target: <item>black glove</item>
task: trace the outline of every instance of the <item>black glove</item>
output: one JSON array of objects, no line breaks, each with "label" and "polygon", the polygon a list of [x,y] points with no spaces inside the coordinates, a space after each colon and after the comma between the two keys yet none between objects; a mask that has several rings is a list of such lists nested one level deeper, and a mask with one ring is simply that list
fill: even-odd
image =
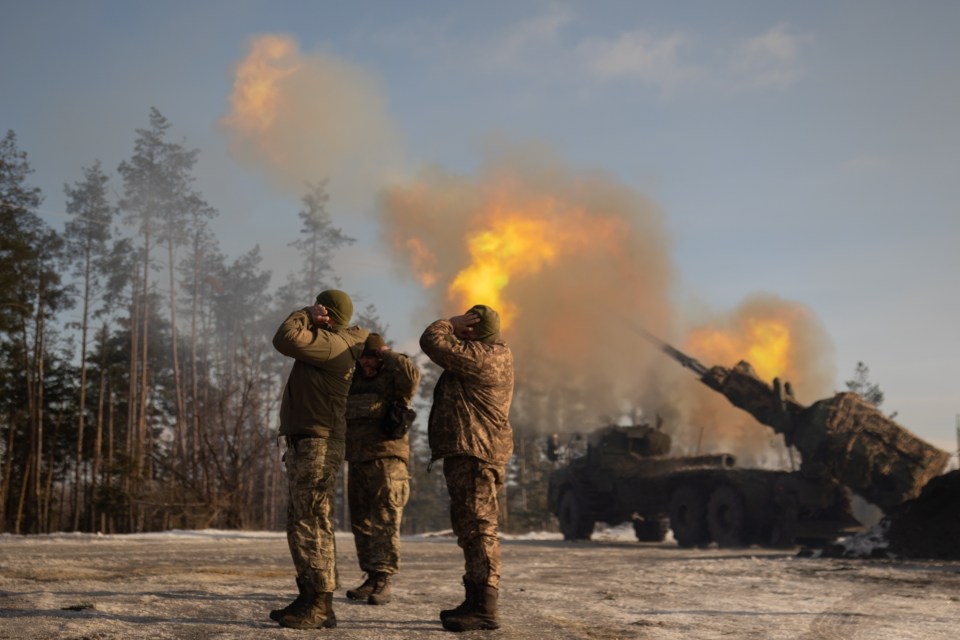
[{"label": "black glove", "polygon": [[398,439],[405,436],[416,417],[416,412],[411,408],[407,407],[404,402],[399,400],[392,403],[388,408],[384,416],[381,424],[388,439]]}]

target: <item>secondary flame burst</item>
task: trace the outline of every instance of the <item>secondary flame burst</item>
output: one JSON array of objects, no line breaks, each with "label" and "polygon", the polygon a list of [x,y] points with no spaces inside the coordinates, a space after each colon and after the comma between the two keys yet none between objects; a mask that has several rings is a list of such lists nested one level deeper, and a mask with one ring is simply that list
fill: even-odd
[{"label": "secondary flame burst", "polygon": [[279,85],[283,79],[295,73],[300,65],[295,58],[297,51],[296,43],[288,37],[280,36],[262,36],[253,41],[250,53],[237,67],[233,92],[230,97],[231,113],[223,119],[223,123],[241,131],[258,132],[269,130],[275,120],[282,97]]},{"label": "secondary flame burst", "polygon": [[776,377],[783,377],[791,374],[793,344],[790,326],[783,319],[748,317],[735,329],[726,331],[710,328],[698,330],[692,333],[687,343],[688,350],[710,361],[730,366],[741,360],[747,360],[753,367],[760,378],[769,381]]},{"label": "secondary flame burst", "polygon": [[400,138],[390,118],[376,77],[350,62],[322,52],[303,53],[294,37],[267,33],[251,39],[248,54],[235,66],[229,103],[230,111],[218,122],[229,139],[231,153],[241,162],[264,172],[278,186],[302,194],[305,186],[327,178],[335,189],[338,202],[361,197],[367,202],[371,191],[380,188],[388,176],[394,174],[402,156]]}]

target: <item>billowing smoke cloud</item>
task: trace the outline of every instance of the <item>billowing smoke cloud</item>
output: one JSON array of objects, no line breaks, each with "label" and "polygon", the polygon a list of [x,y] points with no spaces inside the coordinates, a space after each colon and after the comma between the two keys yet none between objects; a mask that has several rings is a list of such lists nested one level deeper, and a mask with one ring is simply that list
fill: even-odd
[{"label": "billowing smoke cloud", "polygon": [[325,54],[302,54],[293,38],[281,35],[263,35],[252,39],[248,55],[236,66],[229,113],[219,122],[230,138],[232,152],[242,163],[264,171],[277,186],[302,195],[306,184],[328,179],[339,195],[347,198],[366,197],[386,181],[387,175],[401,165],[400,137],[388,113],[385,99],[373,74],[351,63]]},{"label": "billowing smoke cloud", "polygon": [[474,303],[489,304],[501,312],[517,364],[516,426],[532,431],[589,431],[594,427],[641,412],[650,422],[661,416],[680,450],[729,451],[754,458],[769,457],[774,434],[705,386],[641,337],[645,328],[711,365],[733,366],[741,359],[753,360],[763,378],[784,377],[815,399],[829,391],[828,341],[815,318],[802,306],[770,296],[753,296],[730,314],[685,319],[671,302],[676,286],[663,214],[652,202],[604,173],[577,170],[563,164],[546,149],[512,149],[492,154],[474,176],[455,175],[438,168],[425,169],[414,182],[385,190],[380,206],[386,239],[399,262],[431,292],[434,307],[421,321],[462,313]]},{"label": "billowing smoke cloud", "polygon": [[525,389],[517,414],[529,428],[542,430],[589,429],[628,409],[649,379],[651,361],[663,364],[633,328],[633,324],[661,331],[671,324],[669,297],[673,273],[662,212],[650,201],[605,174],[576,171],[560,162],[546,149],[509,149],[494,153],[474,177],[454,175],[437,168],[425,169],[415,182],[387,190],[380,204],[387,240],[401,263],[428,288],[433,300],[432,319],[461,313],[477,302],[499,309],[517,364],[518,387]]}]

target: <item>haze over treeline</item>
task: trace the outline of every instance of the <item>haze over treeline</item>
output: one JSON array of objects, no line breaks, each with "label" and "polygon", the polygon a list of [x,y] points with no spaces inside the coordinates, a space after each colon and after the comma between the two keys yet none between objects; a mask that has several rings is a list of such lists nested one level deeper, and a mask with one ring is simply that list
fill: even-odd
[{"label": "haze over treeline", "polygon": [[[354,241],[334,224],[323,179],[305,188],[299,212],[300,233],[288,241],[297,270],[272,279],[255,244],[239,255],[227,255],[219,245],[214,225],[220,212],[208,202],[193,173],[199,151],[176,139],[175,128],[157,109],[150,109],[144,127],[130,133],[130,155],[113,170],[95,161],[80,171],[82,179],[64,187],[67,217],[63,228],[53,228],[38,216],[45,194],[31,184],[31,159],[10,130],[0,145],[0,276],[4,281],[0,303],[0,509],[0,532],[31,533],[65,530],[120,532],[207,527],[270,529],[282,527],[286,496],[276,437],[278,401],[288,368],[269,342],[284,315],[311,302],[319,290],[339,285],[332,257]],[[530,445],[514,461],[506,516],[507,527],[545,526],[549,519],[543,503],[546,463],[538,446]],[[403,522],[407,532],[448,526],[441,474],[427,475],[425,435],[418,424],[411,467],[414,491]],[[391,336],[373,304],[356,311],[353,321]],[[433,386],[426,382],[420,394],[427,399]],[[338,521],[346,521],[341,500]]]},{"label": "haze over treeline", "polygon": [[112,171],[95,161],[82,170],[83,179],[65,187],[67,220],[62,230],[49,227],[36,214],[44,195],[30,184],[30,159],[11,130],[3,140],[0,181],[4,249],[0,269],[4,279],[0,342],[2,361],[2,528],[14,532],[69,530],[137,531],[180,526],[276,527],[283,491],[274,441],[275,416],[283,363],[270,348],[269,337],[285,311],[309,301],[318,288],[336,281],[324,256],[349,240],[334,228],[324,207],[325,195],[321,184],[303,196],[302,236],[290,239],[307,268],[274,291],[256,245],[237,257],[222,253],[210,222],[220,213],[208,203],[192,172],[199,152],[173,136],[170,122],[153,108],[143,128],[131,133],[131,154]]}]

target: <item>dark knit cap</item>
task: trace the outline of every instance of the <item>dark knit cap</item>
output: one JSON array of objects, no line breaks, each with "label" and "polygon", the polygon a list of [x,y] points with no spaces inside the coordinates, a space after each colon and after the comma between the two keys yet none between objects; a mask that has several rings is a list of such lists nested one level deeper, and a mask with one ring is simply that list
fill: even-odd
[{"label": "dark knit cap", "polygon": [[377,333],[370,333],[366,340],[363,351],[361,356],[374,356],[379,355],[380,351],[385,345],[385,343],[381,335]]},{"label": "dark knit cap", "polygon": [[500,318],[498,313],[493,309],[485,305],[475,305],[466,312],[480,317],[480,322],[472,326],[473,330],[473,339],[489,344],[500,340]]},{"label": "dark knit cap", "polygon": [[337,329],[348,328],[353,311],[353,306],[352,301],[348,294],[342,291],[334,289],[330,289],[322,292],[317,296],[316,300],[317,304],[322,304],[327,310],[332,328]]}]

